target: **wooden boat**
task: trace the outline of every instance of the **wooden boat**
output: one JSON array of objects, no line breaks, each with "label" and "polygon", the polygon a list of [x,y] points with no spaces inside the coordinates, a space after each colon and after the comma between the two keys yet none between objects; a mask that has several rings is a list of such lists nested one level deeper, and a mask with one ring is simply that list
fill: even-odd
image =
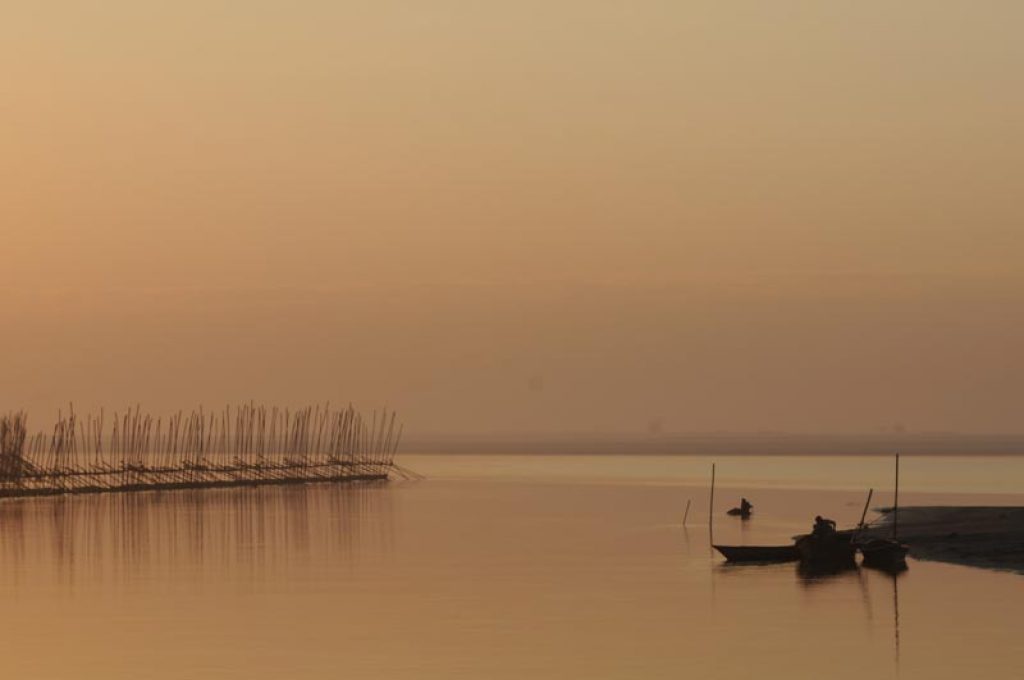
[{"label": "wooden boat", "polygon": [[723,555],[728,562],[745,563],[789,562],[798,560],[800,556],[795,545],[773,546],[735,546],[713,545],[715,549]]},{"label": "wooden boat", "polygon": [[732,516],[738,516],[743,519],[747,519],[751,516],[752,512],[751,510],[743,511],[743,509],[736,507],[728,510],[726,514]]},{"label": "wooden boat", "polygon": [[795,545],[802,563],[819,566],[842,566],[855,564],[856,548],[852,542],[853,531],[838,531],[823,535],[807,534],[796,537]]},{"label": "wooden boat", "polygon": [[896,570],[906,568],[906,556],[909,550],[908,546],[895,540],[880,538],[872,538],[856,544],[862,555],[864,565],[881,569]]}]

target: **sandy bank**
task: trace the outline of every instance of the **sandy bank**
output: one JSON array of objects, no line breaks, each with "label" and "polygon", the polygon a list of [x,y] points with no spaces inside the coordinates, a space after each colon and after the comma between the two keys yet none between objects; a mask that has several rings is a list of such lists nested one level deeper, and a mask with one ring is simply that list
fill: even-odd
[{"label": "sandy bank", "polygon": [[[1024,507],[984,507],[913,506],[899,508],[899,539],[910,546],[911,557],[989,568],[1015,571],[1024,575]],[[872,534],[888,535],[892,520],[892,511],[882,510],[885,518]]]}]

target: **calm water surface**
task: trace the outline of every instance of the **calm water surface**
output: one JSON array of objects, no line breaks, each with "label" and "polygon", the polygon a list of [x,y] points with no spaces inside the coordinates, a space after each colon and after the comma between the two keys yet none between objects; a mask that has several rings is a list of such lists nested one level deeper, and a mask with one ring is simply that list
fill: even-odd
[{"label": "calm water surface", "polygon": [[[0,593],[2,597],[0,677],[23,678],[868,678],[1019,677],[1024,664],[1024,576],[914,560],[900,578],[864,569],[829,577],[803,578],[792,565],[726,568],[708,549],[707,480],[710,462],[700,458],[640,457],[408,456],[403,463],[431,477],[424,482],[352,487],[332,486],[167,492],[0,501]],[[850,525],[859,517],[867,486],[875,487],[879,505],[890,502],[891,461],[883,459],[743,458],[719,458],[715,539],[731,543],[784,543],[818,512]],[[915,503],[1024,504],[1024,458],[904,458],[901,501]],[[722,515],[743,494],[754,501],[756,516],[745,524]],[[687,528],[680,526],[687,499],[693,501]]]}]

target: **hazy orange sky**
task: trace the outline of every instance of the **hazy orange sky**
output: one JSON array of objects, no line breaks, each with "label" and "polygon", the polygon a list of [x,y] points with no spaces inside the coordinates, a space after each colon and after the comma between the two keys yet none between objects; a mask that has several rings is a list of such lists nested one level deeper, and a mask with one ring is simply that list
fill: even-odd
[{"label": "hazy orange sky", "polygon": [[654,422],[665,431],[758,430],[873,432],[899,423],[914,431],[1021,432],[1024,409],[1024,86],[1024,2],[601,2],[594,0],[528,2],[108,1],[8,3],[0,6],[0,211],[3,376],[0,409],[28,407],[38,427],[70,399],[83,408],[141,403],[153,411],[250,399],[288,404],[327,399],[399,408],[411,433],[645,433]]}]

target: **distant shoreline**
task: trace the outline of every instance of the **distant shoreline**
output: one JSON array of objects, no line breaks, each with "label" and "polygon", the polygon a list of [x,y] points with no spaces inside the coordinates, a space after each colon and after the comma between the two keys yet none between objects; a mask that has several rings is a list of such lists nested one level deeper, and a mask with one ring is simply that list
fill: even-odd
[{"label": "distant shoreline", "polygon": [[1024,456],[1024,435],[845,435],[739,434],[701,434],[642,437],[460,437],[432,436],[406,439],[401,448],[403,454],[593,455],[781,455],[804,456],[830,455],[885,456],[897,453],[910,456]]}]

